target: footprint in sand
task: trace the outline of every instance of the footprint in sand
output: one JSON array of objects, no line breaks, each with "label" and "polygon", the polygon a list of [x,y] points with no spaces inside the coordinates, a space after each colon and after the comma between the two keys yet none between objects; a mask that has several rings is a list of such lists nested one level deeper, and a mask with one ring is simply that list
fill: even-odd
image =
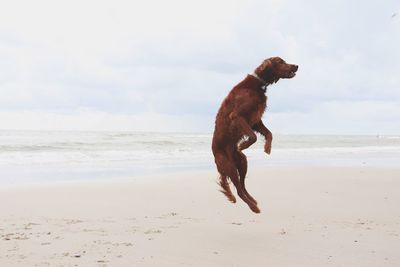
[{"label": "footprint in sand", "polygon": [[64,222],[67,224],[74,224],[83,223],[84,221],[77,219],[64,219]]},{"label": "footprint in sand", "polygon": [[150,234],[158,234],[162,233],[162,231],[158,229],[151,229],[146,231],[143,233],[147,235]]}]

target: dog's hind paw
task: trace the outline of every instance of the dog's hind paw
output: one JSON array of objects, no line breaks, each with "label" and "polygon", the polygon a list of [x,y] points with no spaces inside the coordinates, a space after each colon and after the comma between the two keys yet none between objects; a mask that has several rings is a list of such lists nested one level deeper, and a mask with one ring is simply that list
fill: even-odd
[{"label": "dog's hind paw", "polygon": [[255,213],[259,214],[261,211],[257,206],[251,206],[253,205],[249,206],[251,210]]}]

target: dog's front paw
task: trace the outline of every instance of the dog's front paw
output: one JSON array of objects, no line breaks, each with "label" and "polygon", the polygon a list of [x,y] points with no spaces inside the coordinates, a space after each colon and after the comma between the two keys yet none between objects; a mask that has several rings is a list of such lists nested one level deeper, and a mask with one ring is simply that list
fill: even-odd
[{"label": "dog's front paw", "polygon": [[242,149],[240,144],[241,143],[237,144],[237,151],[239,151],[239,153]]},{"label": "dog's front paw", "polygon": [[266,142],[264,148],[265,153],[267,153],[269,155],[271,152],[272,147],[272,143],[270,142]]},{"label": "dog's front paw", "polygon": [[237,145],[237,150],[240,152],[245,149],[248,147],[246,147],[244,142],[242,142]]}]

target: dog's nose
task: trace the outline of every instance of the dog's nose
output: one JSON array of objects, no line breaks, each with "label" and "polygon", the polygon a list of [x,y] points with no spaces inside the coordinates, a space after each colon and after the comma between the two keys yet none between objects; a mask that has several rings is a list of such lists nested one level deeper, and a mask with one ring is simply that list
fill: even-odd
[{"label": "dog's nose", "polygon": [[298,69],[298,65],[293,65],[294,72],[295,71],[299,70]]}]

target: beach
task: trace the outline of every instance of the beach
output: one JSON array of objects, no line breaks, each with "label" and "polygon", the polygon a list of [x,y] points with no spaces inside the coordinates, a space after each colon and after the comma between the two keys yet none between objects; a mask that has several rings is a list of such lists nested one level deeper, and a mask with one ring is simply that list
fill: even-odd
[{"label": "beach", "polygon": [[52,183],[5,185],[0,186],[0,266],[331,266],[399,266],[400,228],[400,193],[400,169],[363,166],[250,166],[247,183],[248,190],[258,201],[262,214],[255,214],[240,200],[235,204],[229,203],[218,190],[216,171],[210,169],[151,174],[144,174],[135,178],[120,178],[91,181],[67,181]]},{"label": "beach", "polygon": [[400,267],[400,0],[380,1],[180,1],[23,1],[2,1],[0,12],[0,267]]}]

